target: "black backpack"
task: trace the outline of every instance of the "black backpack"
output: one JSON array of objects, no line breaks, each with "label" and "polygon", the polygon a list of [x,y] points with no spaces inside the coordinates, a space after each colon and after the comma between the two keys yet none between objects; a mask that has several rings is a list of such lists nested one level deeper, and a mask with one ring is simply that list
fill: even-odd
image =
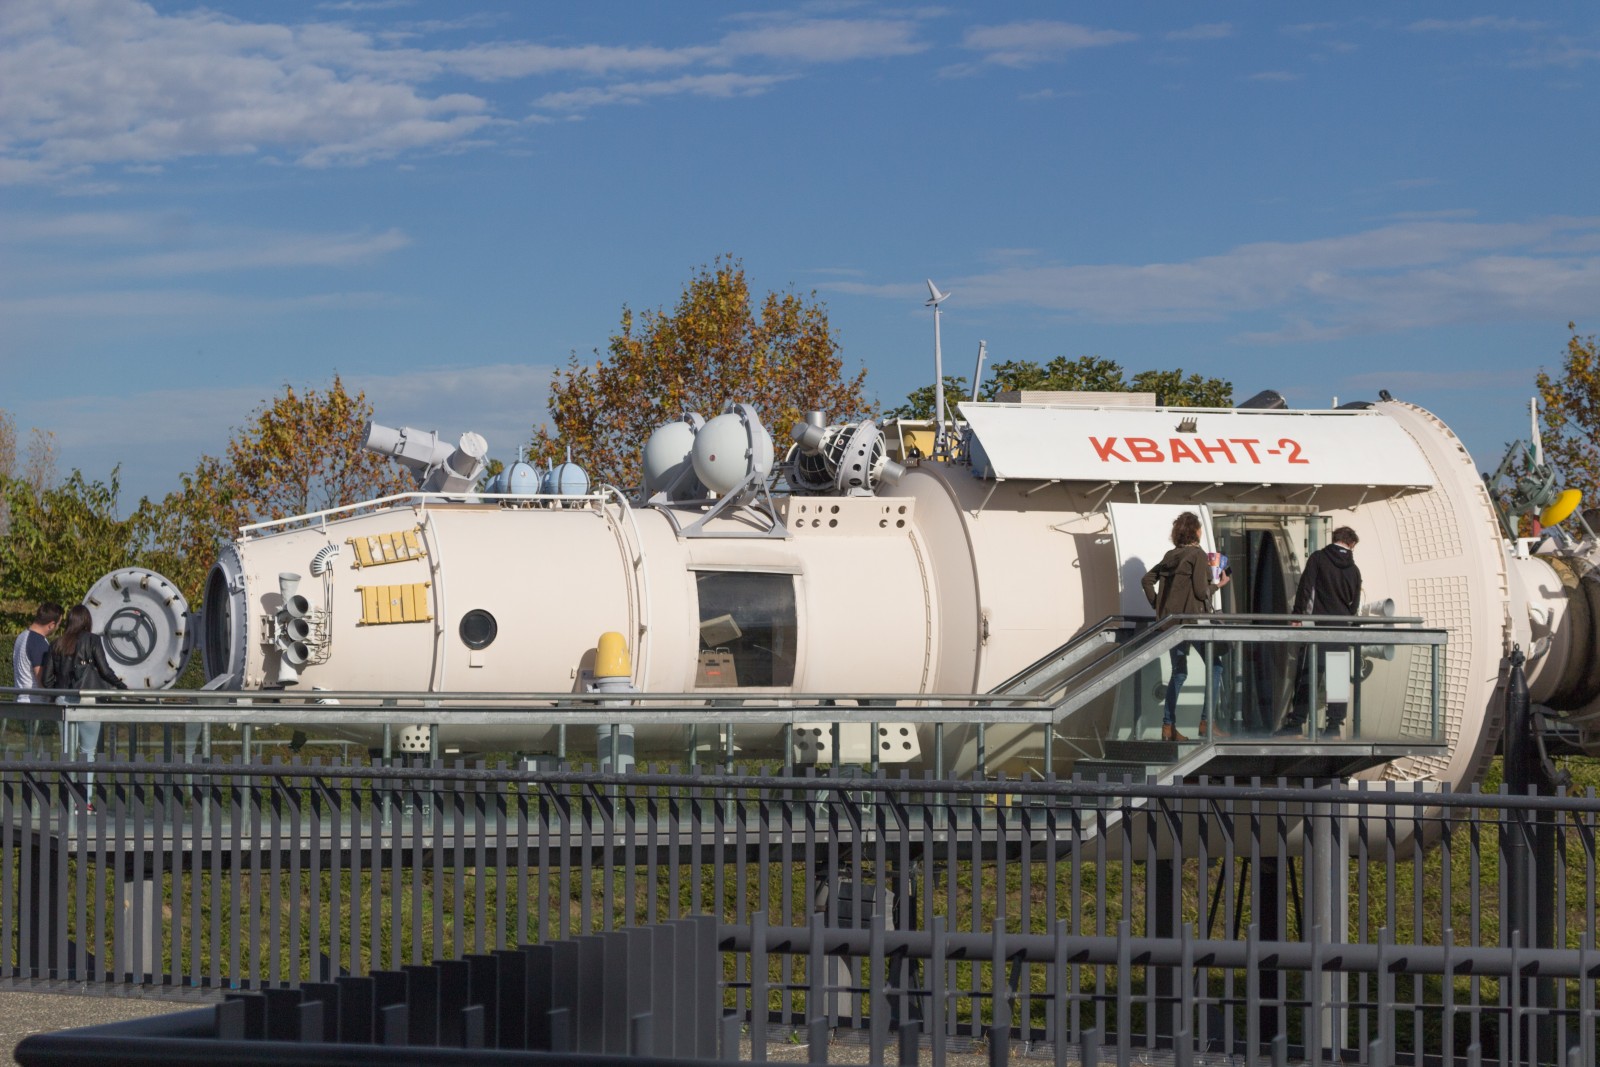
[{"label": "black backpack", "polygon": [[43,668],[41,680],[44,688],[75,690],[105,688],[104,683],[94,665],[89,642],[96,638],[90,634],[84,634],[72,653],[63,653],[53,647],[48,654]]}]

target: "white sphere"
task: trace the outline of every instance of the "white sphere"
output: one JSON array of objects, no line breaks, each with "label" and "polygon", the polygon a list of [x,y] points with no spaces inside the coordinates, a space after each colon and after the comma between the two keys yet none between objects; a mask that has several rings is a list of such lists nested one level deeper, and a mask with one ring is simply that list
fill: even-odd
[{"label": "white sphere", "polygon": [[645,444],[642,455],[642,472],[644,489],[647,495],[673,485],[690,463],[696,435],[694,428],[686,421],[676,420],[665,424],[655,430]]},{"label": "white sphere", "polygon": [[701,482],[713,492],[723,496],[736,491],[752,473],[764,479],[772,471],[775,455],[772,439],[753,408],[746,404],[730,402],[721,414],[703,426],[697,434],[692,454],[694,469]]}]

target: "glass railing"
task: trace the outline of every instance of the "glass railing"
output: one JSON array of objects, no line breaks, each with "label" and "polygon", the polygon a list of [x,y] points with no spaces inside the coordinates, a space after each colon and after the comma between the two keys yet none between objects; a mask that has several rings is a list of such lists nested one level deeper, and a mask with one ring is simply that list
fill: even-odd
[{"label": "glass railing", "polygon": [[[536,752],[562,765],[575,760],[622,765],[624,735],[640,762],[762,767],[786,774],[839,766],[898,767],[943,778],[1004,773],[1070,774],[1085,760],[1088,773],[1137,773],[1189,761],[1201,742],[1222,740],[1305,750],[1331,744],[1364,745],[1371,760],[1391,759],[1442,744],[1441,671],[1446,633],[1411,620],[1351,619],[1331,627],[1291,616],[1176,616],[1136,629],[1127,620],[1103,619],[988,694],[795,694],[707,702],[702,694],[628,694],[625,705],[604,694],[565,694],[219,693],[188,691],[98,695],[73,705],[15,703],[16,691],[0,690],[0,759],[66,759],[95,747],[82,731],[100,729],[100,759],[141,758],[175,763],[197,758],[300,754],[342,763],[353,757],[452,759],[459,751],[501,758]],[[1163,742],[1163,722],[1169,691],[1173,702],[1173,736]],[[1277,773],[1252,766],[1242,773]]]},{"label": "glass railing", "polygon": [[1422,627],[1421,620],[1349,618],[1334,624],[1290,616],[1170,617],[1095,664],[1091,677],[1078,677],[1062,696],[1057,736],[1087,745],[1100,738],[1113,750],[1124,742],[1244,740],[1278,744],[1351,743],[1393,745],[1428,745],[1442,742],[1441,689],[1445,630]]}]

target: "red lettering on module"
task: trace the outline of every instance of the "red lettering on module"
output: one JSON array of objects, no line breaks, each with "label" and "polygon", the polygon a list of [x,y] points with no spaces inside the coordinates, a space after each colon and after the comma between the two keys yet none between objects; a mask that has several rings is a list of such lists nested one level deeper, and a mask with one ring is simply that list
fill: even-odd
[{"label": "red lettering on module", "polygon": [[1278,446],[1289,453],[1287,461],[1292,464],[1309,464],[1309,460],[1301,458],[1301,447],[1299,443],[1291,439],[1279,439]]},{"label": "red lettering on module", "polygon": [[1121,462],[1129,462],[1128,458],[1116,451],[1117,437],[1109,437],[1103,442],[1099,439],[1091,436],[1089,439],[1100,460],[1114,459]]},{"label": "red lettering on module", "polygon": [[1124,443],[1132,455],[1134,461],[1143,463],[1148,462],[1162,462],[1164,457],[1159,445],[1153,439],[1141,438],[1125,438]]},{"label": "red lettering on module", "polygon": [[1260,443],[1258,439],[1228,439],[1230,443],[1237,444],[1241,446],[1249,456],[1251,462],[1258,464],[1262,461],[1256,452],[1254,446]]},{"label": "red lettering on module", "polygon": [[1219,454],[1225,457],[1228,463],[1236,463],[1235,458],[1226,441],[1219,438],[1215,445],[1209,445],[1202,440],[1197,439],[1195,443],[1204,456],[1207,463],[1214,462],[1213,456]]},{"label": "red lettering on module", "polygon": [[1196,463],[1202,462],[1199,456],[1192,451],[1182,438],[1170,438],[1168,449],[1171,461],[1176,463],[1186,459]]}]

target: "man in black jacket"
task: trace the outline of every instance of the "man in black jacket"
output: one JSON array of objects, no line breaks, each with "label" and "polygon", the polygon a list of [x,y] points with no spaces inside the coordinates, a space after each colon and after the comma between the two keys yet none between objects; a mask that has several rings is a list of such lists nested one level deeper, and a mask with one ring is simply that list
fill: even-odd
[{"label": "man in black jacket", "polygon": [[[1333,531],[1331,543],[1311,555],[1301,578],[1293,608],[1295,614],[1318,616],[1355,616],[1360,608],[1361,573],[1353,558],[1353,549],[1360,539],[1351,527],[1341,526]],[[1294,699],[1281,727],[1277,732],[1282,737],[1301,733],[1312,704],[1310,656],[1303,655]],[[1326,733],[1335,734],[1341,729],[1347,713],[1348,703],[1329,701],[1327,708]],[[1327,654],[1331,646],[1315,645],[1317,674],[1326,680]]]}]

